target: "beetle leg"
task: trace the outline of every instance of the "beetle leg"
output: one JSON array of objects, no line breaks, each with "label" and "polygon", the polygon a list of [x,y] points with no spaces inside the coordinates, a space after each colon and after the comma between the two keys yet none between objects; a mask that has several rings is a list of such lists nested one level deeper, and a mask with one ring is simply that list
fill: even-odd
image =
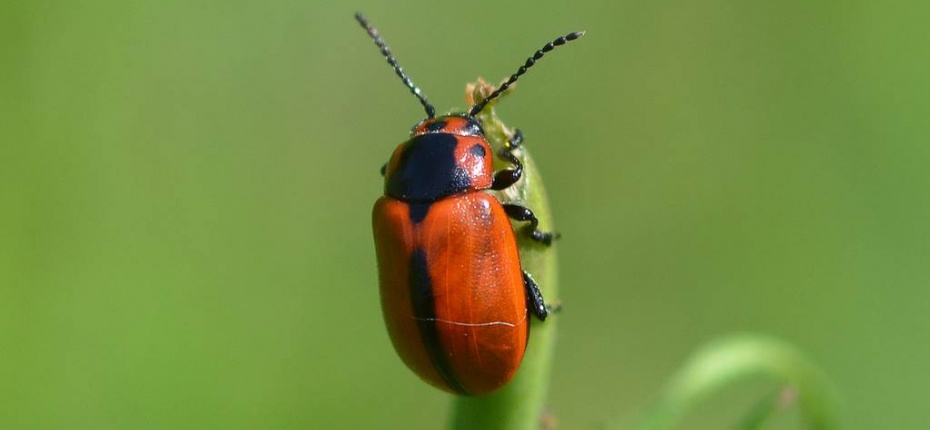
[{"label": "beetle leg", "polygon": [[523,166],[519,159],[511,151],[521,146],[523,141],[523,134],[518,128],[509,140],[507,147],[501,149],[497,154],[498,158],[514,165],[513,169],[507,169],[499,171],[495,173],[491,189],[498,191],[508,188],[519,180],[522,176],[523,170]]},{"label": "beetle leg", "polygon": [[387,166],[386,162],[385,164],[383,164],[380,170],[381,175],[382,177],[385,176]]},{"label": "beetle leg", "polygon": [[509,217],[518,221],[530,222],[528,228],[530,238],[535,241],[547,246],[551,245],[552,241],[559,238],[560,234],[556,232],[543,232],[537,229],[539,221],[533,212],[528,208],[515,204],[508,204],[506,203],[502,205],[506,213]]},{"label": "beetle leg", "polygon": [[524,138],[521,130],[516,128],[514,134],[509,140],[509,147],[511,150],[517,148],[521,146]]},{"label": "beetle leg", "polygon": [[527,300],[531,312],[541,321],[545,321],[545,320],[549,313],[549,308],[545,303],[538,286],[531,276],[527,272],[523,271],[523,277]]}]

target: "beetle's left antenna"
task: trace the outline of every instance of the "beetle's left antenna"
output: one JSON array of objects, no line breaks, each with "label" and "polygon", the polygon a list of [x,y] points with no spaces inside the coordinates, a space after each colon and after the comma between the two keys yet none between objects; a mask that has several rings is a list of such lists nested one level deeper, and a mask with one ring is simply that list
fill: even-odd
[{"label": "beetle's left antenna", "polygon": [[361,13],[356,13],[355,18],[359,23],[368,33],[380,50],[382,54],[393,68],[398,77],[400,77],[403,82],[418,99],[425,109],[428,117],[435,118],[435,109],[421,92],[421,91],[412,81],[395,59],[390,49],[377,31]]}]

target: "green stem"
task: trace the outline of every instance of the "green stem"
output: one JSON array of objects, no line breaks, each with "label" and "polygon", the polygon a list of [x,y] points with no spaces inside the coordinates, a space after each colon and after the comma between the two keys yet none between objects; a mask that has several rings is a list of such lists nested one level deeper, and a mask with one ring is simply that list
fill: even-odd
[{"label": "green stem", "polygon": [[[520,369],[514,380],[500,390],[487,396],[473,397],[457,397],[453,399],[449,428],[456,430],[535,430],[540,428],[548,391],[558,315],[551,315],[544,323],[532,319],[528,349]],[[540,221],[540,230],[551,230],[551,215],[546,194],[536,166],[526,149],[522,148],[514,152],[524,164],[523,179],[509,189],[500,196],[502,200],[522,204],[532,209]],[[544,247],[519,235],[518,243],[523,268],[534,276],[545,298],[552,302],[558,298],[556,258],[555,246]],[[504,146],[513,132],[496,117],[493,102],[477,115],[493,148]],[[467,98],[482,92],[488,92],[495,88],[480,81],[469,86]]]}]

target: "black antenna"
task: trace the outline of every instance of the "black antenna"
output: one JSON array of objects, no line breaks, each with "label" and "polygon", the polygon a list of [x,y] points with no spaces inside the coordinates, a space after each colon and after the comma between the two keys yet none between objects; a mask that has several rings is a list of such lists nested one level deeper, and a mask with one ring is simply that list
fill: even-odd
[{"label": "black antenna", "polygon": [[400,77],[403,82],[418,99],[425,109],[428,117],[431,118],[435,117],[435,109],[421,92],[421,91],[406,74],[401,66],[399,66],[390,49],[383,40],[378,32],[361,13],[356,13],[355,18],[368,33],[380,50],[382,54],[393,68],[398,77]]},{"label": "black antenna", "polygon": [[522,75],[548,52],[553,50],[556,47],[577,39],[583,36],[586,32],[582,31],[580,32],[574,32],[558,38],[548,43],[526,60],[525,64],[519,68],[517,72],[511,75],[509,79],[487,97],[474,105],[469,111],[469,115],[473,116],[480,112],[490,101],[496,98],[518,80],[521,75]]}]

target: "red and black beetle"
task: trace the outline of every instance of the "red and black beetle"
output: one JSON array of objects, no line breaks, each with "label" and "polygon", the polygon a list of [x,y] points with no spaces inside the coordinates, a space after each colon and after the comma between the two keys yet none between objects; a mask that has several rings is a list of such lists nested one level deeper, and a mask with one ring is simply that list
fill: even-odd
[{"label": "red and black beetle", "polygon": [[529,335],[529,312],[544,321],[549,313],[534,279],[522,269],[515,234],[509,219],[529,222],[529,238],[548,247],[557,235],[537,230],[538,220],[530,209],[514,204],[503,204],[483,190],[504,190],[520,180],[524,167],[512,151],[523,142],[519,129],[497,156],[514,167],[493,173],[491,149],[477,114],[552,49],[583,36],[581,31],[557,38],[537,51],[503,85],[465,112],[436,117],[434,108],[401,68],[380,35],[360,13],[354,16],[370,35],[389,64],[423,106],[428,117],[413,127],[410,139],[400,144],[382,170],[385,195],[376,202],[373,211],[373,228],[378,265],[382,308],[387,329],[396,351],[407,366],[428,383],[455,394],[476,395],[494,392],[512,379],[522,361]]}]

